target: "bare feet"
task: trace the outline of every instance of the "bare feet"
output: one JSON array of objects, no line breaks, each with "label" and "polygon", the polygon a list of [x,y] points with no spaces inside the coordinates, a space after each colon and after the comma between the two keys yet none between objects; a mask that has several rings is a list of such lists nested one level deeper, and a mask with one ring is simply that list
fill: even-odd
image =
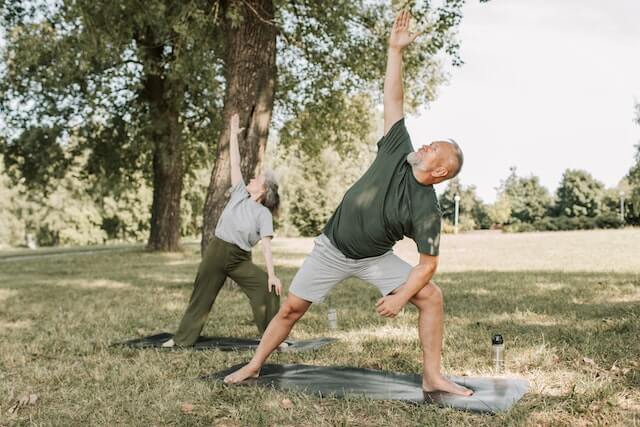
[{"label": "bare feet", "polygon": [[224,379],[224,383],[229,384],[237,384],[251,378],[258,378],[260,371],[260,367],[255,367],[249,363],[238,370],[228,375]]},{"label": "bare feet", "polygon": [[430,380],[423,379],[422,387],[424,391],[428,393],[437,392],[444,392],[464,396],[471,396],[473,393],[473,391],[457,384],[449,380],[440,374],[438,377]]},{"label": "bare feet", "polygon": [[171,348],[175,346],[175,343],[173,339],[169,339],[169,340],[163,343],[162,346],[163,347],[167,348]]}]

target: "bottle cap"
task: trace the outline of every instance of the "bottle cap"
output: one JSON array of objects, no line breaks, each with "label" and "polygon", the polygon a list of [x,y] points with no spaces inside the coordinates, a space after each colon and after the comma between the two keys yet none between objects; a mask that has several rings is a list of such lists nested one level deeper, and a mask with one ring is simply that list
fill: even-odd
[{"label": "bottle cap", "polygon": [[492,345],[500,345],[504,343],[502,335],[497,334],[492,337]]}]

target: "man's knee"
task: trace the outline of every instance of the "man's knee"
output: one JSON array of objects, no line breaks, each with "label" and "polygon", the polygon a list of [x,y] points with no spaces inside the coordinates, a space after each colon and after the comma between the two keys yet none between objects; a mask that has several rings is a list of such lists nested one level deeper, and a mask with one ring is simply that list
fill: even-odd
[{"label": "man's knee", "polygon": [[296,321],[302,317],[307,310],[310,304],[303,300],[291,295],[290,294],[281,307],[279,312],[279,316],[285,320],[292,321]]},{"label": "man's knee", "polygon": [[428,307],[438,306],[442,306],[444,302],[444,299],[442,291],[434,282],[431,282],[421,289],[410,301],[419,308]]}]

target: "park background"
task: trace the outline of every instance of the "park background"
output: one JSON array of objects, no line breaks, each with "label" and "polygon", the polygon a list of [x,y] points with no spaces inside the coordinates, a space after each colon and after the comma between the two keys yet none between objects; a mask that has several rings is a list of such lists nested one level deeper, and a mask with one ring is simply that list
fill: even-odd
[{"label": "park background", "polygon": [[[0,425],[370,425],[637,425],[640,418],[639,327],[640,275],[640,116],[637,54],[637,1],[551,1],[360,1],[338,2],[250,0],[117,2],[4,0],[0,12]],[[444,219],[441,262],[436,280],[447,295],[444,370],[456,375],[493,375],[488,346],[492,333],[503,333],[507,343],[507,373],[529,379],[531,391],[512,411],[493,417],[360,399],[342,401],[255,389],[229,389],[194,378],[246,360],[246,354],[138,351],[109,347],[114,341],[176,328],[189,294],[202,249],[214,228],[228,189],[227,119],[237,111],[246,130],[240,139],[245,178],[267,165],[280,175],[282,202],[274,244],[276,271],[287,285],[345,191],[371,163],[382,130],[381,93],[386,37],[394,10],[409,5],[424,34],[406,54],[405,81],[409,129],[415,145],[437,137],[456,137],[468,156],[460,178],[437,187]],[[334,334],[342,342],[320,353],[274,356],[274,362],[348,365],[403,372],[420,372],[420,353],[415,328],[417,312],[409,306],[395,322],[380,318],[372,308],[378,296],[373,288],[351,278],[328,298],[338,313],[338,331],[327,330],[327,304],[315,305],[293,332],[294,340]],[[249,337],[256,335],[243,294],[226,285],[203,333]],[[409,262],[416,262],[415,245],[406,239],[394,249]],[[455,198],[459,196],[459,234],[454,234]],[[259,248],[254,259],[264,265]]]},{"label": "park background", "polygon": [[[97,6],[39,1],[3,3],[0,113],[0,247],[103,244],[113,242],[147,242],[150,249],[178,250],[181,237],[201,238],[204,247],[215,226],[228,188],[227,125],[231,112],[238,111],[247,130],[240,142],[246,178],[262,167],[272,167],[281,179],[282,207],[278,220],[277,236],[316,236],[345,192],[375,157],[375,143],[381,135],[380,86],[384,69],[384,42],[391,9],[385,2],[340,3],[326,10],[313,2],[299,6],[273,4],[271,22],[244,3],[193,2],[182,5],[156,2],[141,10],[136,2]],[[425,31],[418,46],[408,52],[405,69],[409,128],[416,146],[434,138],[455,137],[467,153],[467,165],[458,179],[438,187],[446,232],[453,231],[455,196],[460,196],[459,230],[494,229],[518,231],[612,228],[640,224],[640,136],[637,73],[640,67],[632,54],[639,36],[628,18],[638,7],[629,1],[610,6],[574,2],[576,18],[566,22],[571,5],[489,2],[413,2],[417,27]]]}]

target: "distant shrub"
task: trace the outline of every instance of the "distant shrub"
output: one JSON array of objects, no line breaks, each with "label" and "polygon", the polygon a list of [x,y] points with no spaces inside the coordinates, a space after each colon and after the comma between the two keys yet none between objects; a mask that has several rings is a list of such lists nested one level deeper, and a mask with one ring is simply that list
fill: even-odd
[{"label": "distant shrub", "polygon": [[623,228],[624,224],[621,220],[619,215],[615,213],[607,213],[596,217],[596,222],[597,228],[610,229]]},{"label": "distant shrub", "polygon": [[505,232],[511,232],[515,233],[524,232],[530,232],[537,231],[533,224],[526,223],[522,222],[515,222],[504,227],[503,230]]},{"label": "distant shrub", "polygon": [[520,232],[543,231],[559,231],[580,230],[603,229],[609,229],[620,228],[624,226],[619,217],[614,213],[608,213],[593,217],[588,217],[584,216],[576,217],[559,216],[555,217],[546,217],[536,221],[533,224],[517,222],[504,227],[503,230],[506,232]]},{"label": "distant shrub", "polygon": [[[474,219],[471,215],[464,214],[459,217],[458,231],[461,232],[471,231],[477,229],[478,227]],[[445,234],[451,234],[455,232],[455,227],[449,219],[445,218],[442,222],[442,232]]]}]

